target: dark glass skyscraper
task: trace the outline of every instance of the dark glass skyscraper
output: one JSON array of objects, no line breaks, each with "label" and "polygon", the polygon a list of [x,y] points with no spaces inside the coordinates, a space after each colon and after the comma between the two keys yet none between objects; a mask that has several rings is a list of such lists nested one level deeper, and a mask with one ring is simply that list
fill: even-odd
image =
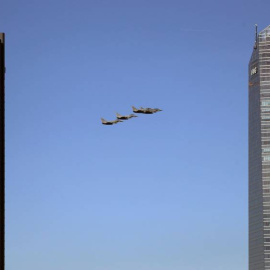
[{"label": "dark glass skyscraper", "polygon": [[256,33],[256,39],[252,55],[249,64],[249,270],[270,270],[270,25],[258,34]]},{"label": "dark glass skyscraper", "polygon": [[5,34],[0,32],[0,269],[5,269]]}]

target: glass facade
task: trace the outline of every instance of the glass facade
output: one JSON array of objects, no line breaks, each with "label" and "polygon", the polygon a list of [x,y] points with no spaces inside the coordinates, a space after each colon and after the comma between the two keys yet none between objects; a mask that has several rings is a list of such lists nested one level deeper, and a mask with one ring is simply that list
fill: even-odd
[{"label": "glass facade", "polygon": [[259,33],[253,51],[249,64],[249,270],[270,270],[270,25]]}]

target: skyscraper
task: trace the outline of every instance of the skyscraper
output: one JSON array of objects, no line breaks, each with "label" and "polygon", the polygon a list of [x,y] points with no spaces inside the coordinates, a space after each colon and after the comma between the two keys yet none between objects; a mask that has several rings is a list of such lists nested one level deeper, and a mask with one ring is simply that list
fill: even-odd
[{"label": "skyscraper", "polygon": [[0,32],[0,269],[5,269],[5,34]]},{"label": "skyscraper", "polygon": [[258,34],[256,25],[256,39],[249,65],[249,270],[270,270],[270,25]]}]

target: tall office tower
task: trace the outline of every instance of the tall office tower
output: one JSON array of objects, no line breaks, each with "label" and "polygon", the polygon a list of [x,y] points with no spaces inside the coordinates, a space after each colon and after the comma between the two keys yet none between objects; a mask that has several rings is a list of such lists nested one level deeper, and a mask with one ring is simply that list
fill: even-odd
[{"label": "tall office tower", "polygon": [[249,270],[270,270],[270,25],[258,34],[256,25],[256,39],[252,55],[249,64]]},{"label": "tall office tower", "polygon": [[0,32],[0,269],[5,269],[5,34]]}]

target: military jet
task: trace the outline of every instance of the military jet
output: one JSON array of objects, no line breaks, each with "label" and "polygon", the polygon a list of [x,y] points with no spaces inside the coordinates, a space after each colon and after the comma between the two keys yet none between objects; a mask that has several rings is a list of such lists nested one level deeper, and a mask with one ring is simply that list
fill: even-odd
[{"label": "military jet", "polygon": [[144,110],[142,109],[138,109],[133,106],[132,105],[133,112],[136,113],[144,113]]},{"label": "military jet", "polygon": [[124,122],[122,121],[118,119],[117,119],[113,121],[108,121],[103,118],[101,118],[102,124],[105,125],[111,125],[116,124],[120,122]]},{"label": "military jet", "polygon": [[140,107],[140,109],[145,110],[143,111],[155,113],[163,110],[159,109],[160,108],[144,108]]},{"label": "military jet", "polygon": [[160,109],[156,108],[152,109],[154,108],[145,108],[141,107],[138,109],[133,106],[132,105],[133,112],[138,113],[148,114],[152,114],[157,112],[159,111],[163,111]]},{"label": "military jet", "polygon": [[117,117],[117,119],[126,120],[127,120],[134,117],[139,117],[133,114],[131,114],[124,116],[123,116],[118,113],[116,113]]}]

